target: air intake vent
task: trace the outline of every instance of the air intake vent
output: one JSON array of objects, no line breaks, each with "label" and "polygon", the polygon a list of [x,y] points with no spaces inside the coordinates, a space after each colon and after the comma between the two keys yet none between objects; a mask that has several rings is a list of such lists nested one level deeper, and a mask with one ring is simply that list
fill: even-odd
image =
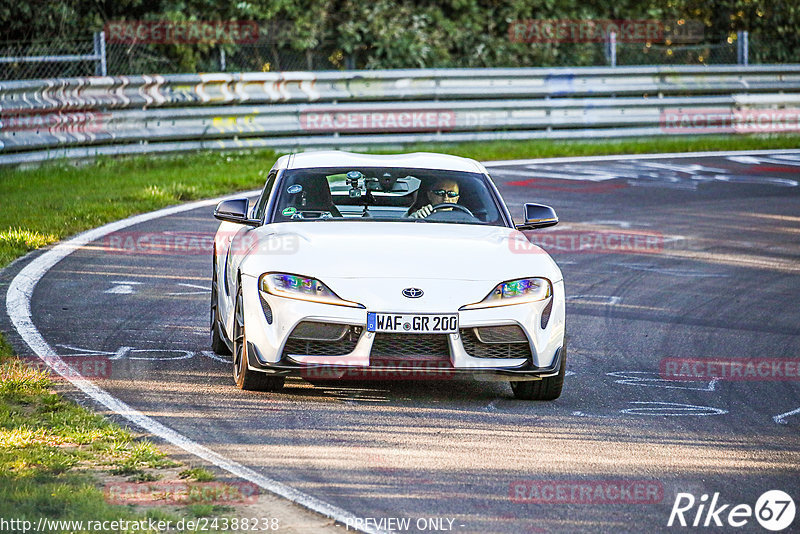
[{"label": "air intake vent", "polygon": [[307,321],[303,321],[297,325],[289,337],[295,339],[325,341],[336,341],[340,340],[347,334],[350,327],[347,325],[331,323]]},{"label": "air intake vent", "polygon": [[[350,354],[355,348],[362,333],[363,327],[320,322],[304,321],[297,325],[288,338],[283,351],[283,356],[293,355],[327,356],[338,356]],[[321,339],[324,335],[328,339]],[[317,336],[316,340],[311,338]]]},{"label": "air intake vent", "polygon": [[551,297],[548,303],[542,311],[541,320],[540,324],[542,329],[545,329],[549,321],[550,316],[552,311],[553,303],[553,298]]},{"label": "air intake vent", "polygon": [[271,325],[273,321],[273,316],[271,308],[265,298],[259,294],[261,304],[267,323]]},{"label": "air intake vent", "polygon": [[478,358],[512,359],[521,358],[529,358],[532,356],[528,342],[522,343],[517,342],[509,343],[485,343],[480,341],[473,331],[473,329],[460,329],[462,343],[465,350],[470,356]]},{"label": "air intake vent", "polygon": [[477,339],[483,343],[527,343],[528,339],[521,327],[517,325],[509,325],[507,326],[479,327],[474,329]]},{"label": "air intake vent", "polygon": [[409,334],[397,334],[377,333],[372,346],[371,359],[383,359],[436,360],[449,361],[450,353],[447,335]]}]

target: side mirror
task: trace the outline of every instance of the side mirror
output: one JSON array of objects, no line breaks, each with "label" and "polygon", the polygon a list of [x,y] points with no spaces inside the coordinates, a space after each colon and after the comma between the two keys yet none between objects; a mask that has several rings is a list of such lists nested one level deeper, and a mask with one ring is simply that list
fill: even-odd
[{"label": "side mirror", "polygon": [[519,230],[531,230],[548,227],[556,225],[559,221],[555,211],[552,207],[540,204],[530,203],[524,204],[524,216],[525,222],[515,226]]},{"label": "side mirror", "polygon": [[248,213],[249,203],[246,198],[221,201],[216,207],[214,211],[214,217],[220,220],[240,224],[252,226],[259,226],[262,222],[257,219],[248,219]]}]

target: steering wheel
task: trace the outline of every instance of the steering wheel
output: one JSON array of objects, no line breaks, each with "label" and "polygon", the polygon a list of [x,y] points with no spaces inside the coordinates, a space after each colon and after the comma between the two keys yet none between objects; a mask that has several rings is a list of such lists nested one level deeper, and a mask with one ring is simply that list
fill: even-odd
[{"label": "steering wheel", "polygon": [[432,205],[431,214],[440,209],[451,208],[461,211],[469,215],[469,216],[474,217],[473,213],[469,209],[462,205],[450,203],[440,203],[433,206]]}]

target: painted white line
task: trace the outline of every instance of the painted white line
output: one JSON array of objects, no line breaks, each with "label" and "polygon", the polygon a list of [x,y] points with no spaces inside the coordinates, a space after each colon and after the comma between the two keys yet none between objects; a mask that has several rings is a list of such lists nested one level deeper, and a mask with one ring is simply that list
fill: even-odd
[{"label": "painted white line", "polygon": [[123,358],[127,356],[133,347],[123,346],[122,346],[115,352],[114,356],[110,357],[109,360],[118,360]]},{"label": "painted white line", "polygon": [[698,277],[715,278],[728,277],[731,275],[719,273],[708,273],[700,271],[687,269],[680,269],[663,267],[659,267],[655,265],[635,263],[615,263],[614,265],[640,271],[646,271],[673,276],[690,277]]},{"label": "painted white line", "polygon": [[793,415],[800,414],[800,408],[778,415],[774,416],[773,419],[777,424],[785,425],[788,424],[785,420],[785,418]]},{"label": "painted white line", "polygon": [[542,158],[481,162],[486,167],[490,167],[533,164],[552,163],[589,162],[628,160],[642,160],[666,158],[719,157],[756,155],[800,154],[800,149],[785,149],[783,150],[726,151],[650,154],[593,156],[550,158]]},{"label": "painted white line", "polygon": [[[140,223],[206,206],[212,206],[224,199],[255,195],[260,191],[252,191],[208,200],[200,201],[135,216],[88,231],[59,244],[37,257],[19,272],[10,283],[6,298],[6,308],[11,321],[21,337],[43,361],[85,394],[114,412],[124,417],[134,425],[238,477],[257,485],[263,489],[344,524],[349,520],[349,524],[355,524],[356,515],[269,478],[245,466],[233,461],[194,441],[124,403],[90,381],[72,372],[70,368],[46,341],[33,323],[30,303],[36,284],[53,266],[76,250],[109,234]],[[365,526],[364,533],[383,533],[383,531]]]},{"label": "painted white line", "polygon": [[627,385],[646,387],[655,387],[669,389],[676,389],[713,392],[716,390],[716,385],[719,380],[718,378],[713,378],[702,386],[693,387],[677,385],[686,383],[696,385],[697,381],[687,380],[681,380],[673,378],[667,379],[661,378],[658,373],[641,371],[620,371],[616,372],[610,372],[606,375],[621,379],[615,381],[615,383]]},{"label": "painted white line", "polygon": [[572,415],[578,417],[589,417],[606,418],[610,418],[613,416],[603,415],[588,414],[581,411],[574,411],[573,410]]},{"label": "painted white line", "polygon": [[231,364],[233,360],[227,360],[215,354],[211,351],[201,351],[200,353],[204,356],[205,356],[213,360],[214,360],[227,364]]},{"label": "painted white line", "polygon": [[700,416],[723,415],[728,413],[726,410],[710,407],[686,404],[665,402],[637,401],[633,401],[628,404],[632,404],[643,405],[640,407],[620,410],[620,413],[634,415],[657,416]]},{"label": "painted white line", "polygon": [[538,178],[585,181],[605,181],[619,178],[621,177],[610,172],[598,174],[590,174],[580,175],[543,171],[537,168],[534,177],[530,170],[524,171],[505,169],[499,169],[492,174],[494,175],[530,177]]},{"label": "painted white line", "polygon": [[177,285],[183,286],[186,287],[200,289],[206,291],[211,291],[210,287],[195,284],[187,283],[178,283]]},{"label": "painted white line", "polygon": [[115,282],[111,282],[116,285],[111,288],[103,292],[109,294],[132,294],[135,292],[132,285],[125,283]]},{"label": "painted white line", "polygon": [[571,295],[566,297],[567,300],[582,299],[580,300],[589,299],[598,299],[607,300],[606,304],[610,305],[614,305],[619,304],[622,300],[622,296],[593,295],[588,295],[580,294],[578,295]]},{"label": "painted white line", "polygon": [[[203,294],[207,293],[211,291],[210,287],[195,284],[187,283],[178,283],[177,285],[194,289],[196,289],[195,291],[191,291],[177,292],[168,293],[165,295],[172,296],[179,296],[194,295]],[[196,290],[199,289],[199,291]]]},{"label": "painted white line", "polygon": [[193,357],[194,353],[191,351],[175,349],[137,349],[130,352],[135,353],[154,353],[158,354],[177,353],[177,356],[163,357],[136,357],[128,355],[129,360],[161,361],[166,361],[188,359]]}]

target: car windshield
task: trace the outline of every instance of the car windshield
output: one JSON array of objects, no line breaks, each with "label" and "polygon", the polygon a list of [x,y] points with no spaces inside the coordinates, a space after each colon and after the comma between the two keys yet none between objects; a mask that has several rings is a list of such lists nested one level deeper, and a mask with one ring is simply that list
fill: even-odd
[{"label": "car windshield", "polygon": [[293,169],[286,172],[277,195],[276,210],[273,217],[274,222],[316,220],[334,221],[341,220],[429,222],[504,226],[504,222],[485,176],[479,173],[424,169],[362,167],[358,168],[342,168]]}]

